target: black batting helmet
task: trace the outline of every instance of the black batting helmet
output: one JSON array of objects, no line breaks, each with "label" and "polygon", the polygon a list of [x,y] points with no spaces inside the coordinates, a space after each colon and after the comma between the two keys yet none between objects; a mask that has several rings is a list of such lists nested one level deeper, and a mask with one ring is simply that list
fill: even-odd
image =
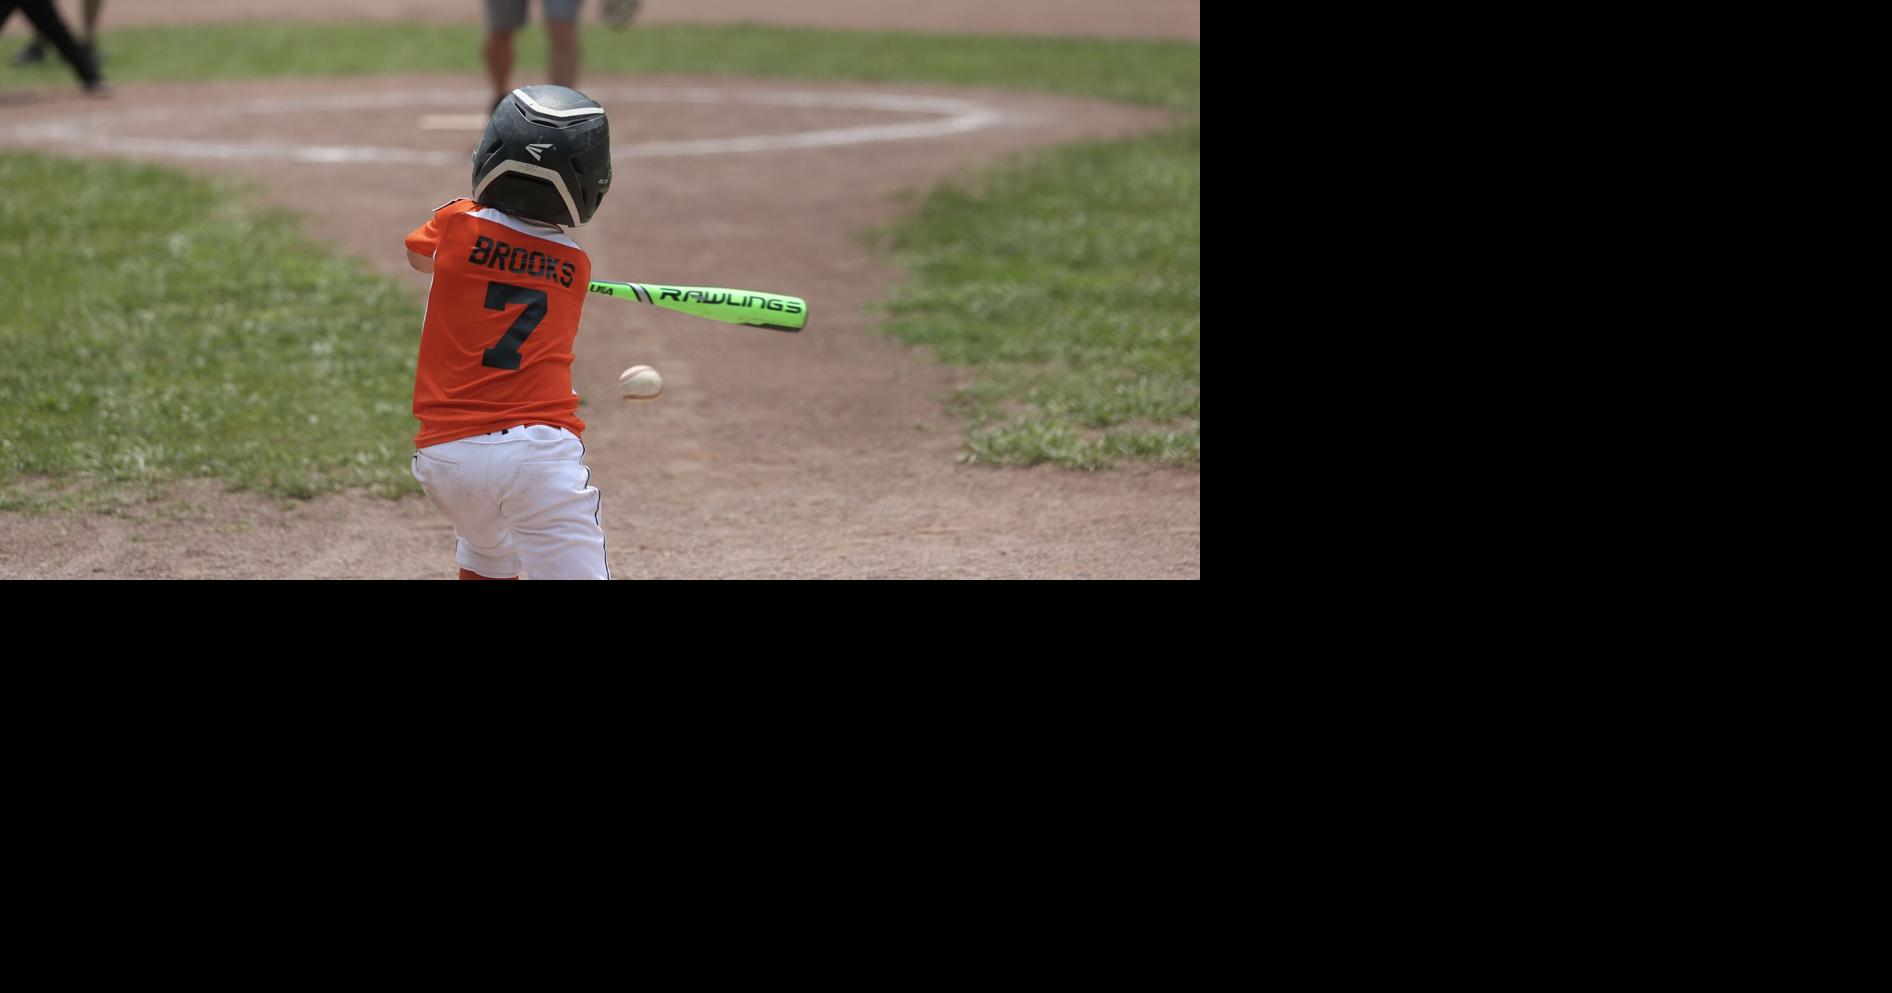
[{"label": "black batting helmet", "polygon": [[473,157],[472,199],[510,214],[575,228],[588,222],[610,186],[611,174],[608,128],[604,109],[595,101],[574,89],[553,85],[533,85],[515,89],[497,105]]}]

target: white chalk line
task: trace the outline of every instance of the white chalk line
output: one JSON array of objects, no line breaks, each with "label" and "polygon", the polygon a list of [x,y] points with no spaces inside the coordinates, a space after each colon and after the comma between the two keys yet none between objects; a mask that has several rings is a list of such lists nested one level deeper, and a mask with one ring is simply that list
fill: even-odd
[{"label": "white chalk line", "polygon": [[[254,141],[175,139],[117,134],[113,129],[127,124],[147,125],[180,118],[274,116],[304,112],[361,110],[402,111],[441,106],[465,106],[468,94],[464,91],[439,89],[252,99],[222,104],[202,104],[99,112],[53,121],[15,125],[5,133],[11,138],[54,152],[61,146],[131,154],[224,160],[245,160],[332,164],[377,163],[428,165],[465,164],[470,153],[367,145],[315,144],[269,140]],[[613,158],[659,158],[782,151],[941,137],[998,125],[1003,114],[978,102],[952,98],[891,94],[641,87],[587,91],[602,104],[627,103],[704,106],[739,105],[934,114],[932,120],[681,141],[613,142]]]}]

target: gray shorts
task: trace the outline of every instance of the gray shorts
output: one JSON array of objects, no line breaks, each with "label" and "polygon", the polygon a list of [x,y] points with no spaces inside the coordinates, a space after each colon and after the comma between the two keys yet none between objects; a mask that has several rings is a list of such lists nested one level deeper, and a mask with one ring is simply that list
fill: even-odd
[{"label": "gray shorts", "polygon": [[[486,21],[489,31],[515,31],[523,26],[527,18],[527,0],[485,0]],[[555,21],[576,21],[582,0],[541,0],[544,19]]]}]

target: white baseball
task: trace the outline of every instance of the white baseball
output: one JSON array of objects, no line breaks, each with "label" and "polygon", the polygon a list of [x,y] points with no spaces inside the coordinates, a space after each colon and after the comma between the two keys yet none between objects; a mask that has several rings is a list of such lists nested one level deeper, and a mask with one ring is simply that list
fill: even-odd
[{"label": "white baseball", "polygon": [[651,399],[657,397],[661,392],[663,384],[662,378],[658,371],[647,365],[637,365],[627,369],[620,375],[619,382],[624,399]]}]

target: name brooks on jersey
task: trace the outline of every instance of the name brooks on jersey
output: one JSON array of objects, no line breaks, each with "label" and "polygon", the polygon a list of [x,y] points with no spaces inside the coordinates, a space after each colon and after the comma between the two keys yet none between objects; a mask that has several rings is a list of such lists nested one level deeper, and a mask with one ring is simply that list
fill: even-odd
[{"label": "name brooks on jersey", "polygon": [[516,249],[507,243],[482,235],[477,238],[475,245],[467,260],[470,264],[479,265],[511,273],[543,278],[566,287],[571,286],[575,277],[575,264],[536,250]]}]

